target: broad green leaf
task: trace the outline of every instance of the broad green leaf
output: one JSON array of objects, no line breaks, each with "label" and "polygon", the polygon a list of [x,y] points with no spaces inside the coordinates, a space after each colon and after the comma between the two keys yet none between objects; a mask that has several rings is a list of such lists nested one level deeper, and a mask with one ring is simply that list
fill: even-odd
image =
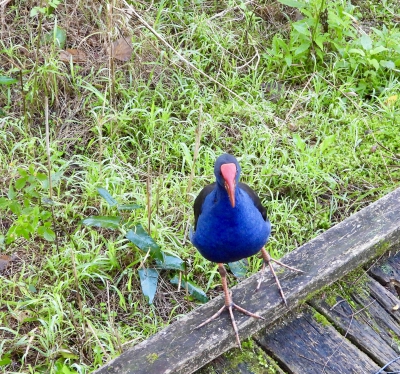
[{"label": "broad green leaf", "polygon": [[96,189],[100,195],[101,196],[105,199],[110,206],[114,206],[118,204],[117,202],[106,189],[100,187]]},{"label": "broad green leaf", "polygon": [[314,40],[317,45],[322,51],[324,50],[324,46],[323,44],[325,41],[325,37],[324,35],[320,35],[316,37],[315,40]]},{"label": "broad green leaf", "polygon": [[[48,175],[43,173],[38,172],[36,175],[37,180],[39,180],[43,188],[47,189],[48,187],[49,189],[49,182]],[[53,187],[60,182],[62,175],[63,177],[64,172],[63,171],[59,171],[55,173],[52,173],[51,175],[51,179]]]},{"label": "broad green leaf", "polygon": [[381,60],[380,63],[381,66],[384,67],[388,68],[389,69],[395,69],[395,67],[396,67],[394,62],[393,61]]},{"label": "broad green leaf", "polygon": [[324,56],[324,51],[322,49],[318,48],[316,48],[315,51],[316,54],[321,61],[324,60],[325,54]]},{"label": "broad green leaf", "polygon": [[44,238],[46,240],[51,242],[55,240],[55,234],[53,230],[49,227],[44,226],[40,226],[39,228],[38,226],[38,234]]},{"label": "broad green leaf", "polygon": [[9,206],[9,207],[12,212],[13,213],[18,216],[21,214],[22,208],[20,204],[16,201],[12,201]]},{"label": "broad green leaf", "polygon": [[55,10],[61,2],[61,0],[49,0],[48,2],[48,6],[46,10],[47,14],[48,15],[49,15],[53,14]]},{"label": "broad green leaf", "polygon": [[[44,173],[38,172],[36,174],[36,178],[41,182],[47,181],[48,179],[48,175]],[[52,174],[52,179],[53,183],[55,181],[53,175]]]},{"label": "broad green leaf", "polygon": [[18,168],[18,173],[19,173],[21,177],[27,177],[29,176],[27,171],[26,170],[22,168]]},{"label": "broad green leaf", "polygon": [[287,43],[282,39],[278,37],[276,39],[274,36],[274,42],[276,42],[276,45],[284,51],[287,52],[289,51],[289,47]]},{"label": "broad green leaf", "polygon": [[293,136],[293,140],[296,147],[297,148],[301,151],[304,151],[306,147],[306,144],[304,140],[298,134],[294,134]]},{"label": "broad green leaf", "polygon": [[[55,374],[78,374],[78,372],[72,369],[68,366],[63,363],[62,361],[65,361],[62,359],[58,359],[55,365],[56,369],[56,370]],[[58,355],[57,356],[60,354],[65,358],[75,359],[79,357],[80,356],[72,356],[63,354],[63,349],[61,349],[58,351],[54,353]]]},{"label": "broad green leaf", "polygon": [[295,50],[294,54],[297,55],[298,55],[306,51],[310,48],[310,44],[311,45],[309,41],[305,42],[304,42]]},{"label": "broad green leaf", "polygon": [[235,277],[240,278],[245,276],[247,272],[247,267],[248,267],[247,263],[245,259],[240,260],[235,262],[228,263],[230,269],[234,275]]},{"label": "broad green leaf", "polygon": [[[182,288],[186,288],[186,284],[187,285],[189,294],[196,298],[198,300],[204,303],[208,301],[208,299],[206,295],[203,290],[192,282],[188,281],[188,282],[181,280],[181,282]],[[178,285],[179,281],[179,279],[177,275],[175,275],[170,281],[173,285]]]},{"label": "broad green leaf", "polygon": [[92,226],[105,228],[112,229],[117,229],[119,226],[120,221],[121,217],[107,216],[93,216],[83,219],[81,223],[87,226]]},{"label": "broad green leaf", "polygon": [[362,56],[365,56],[365,52],[364,51],[360,49],[353,48],[349,50],[349,53],[352,54],[358,54]]},{"label": "broad green leaf", "polygon": [[162,269],[167,269],[184,271],[184,263],[182,259],[178,257],[168,254],[164,253],[164,257],[163,261],[161,261],[157,259],[156,262],[157,266]]},{"label": "broad green leaf", "polygon": [[373,55],[377,54],[381,52],[386,51],[389,49],[383,46],[379,46],[375,48],[371,50],[370,49],[370,54]]},{"label": "broad green leaf", "polygon": [[384,39],[385,37],[385,36],[382,30],[372,27],[370,28],[378,35],[380,39]]},{"label": "broad green leaf", "polygon": [[[66,349],[61,348],[57,350],[56,353],[61,355],[64,358],[68,359],[72,359],[76,360],[80,357],[76,354],[67,349]],[[67,366],[68,372],[66,373],[76,373],[75,371],[71,371]],[[63,369],[66,368],[66,366],[64,366]],[[67,371],[62,371],[65,372]]]},{"label": "broad green leaf", "polygon": [[[49,211],[44,210],[40,212],[39,216],[42,221],[47,221],[51,216],[51,212]],[[50,223],[48,223],[48,226],[50,226]]]},{"label": "broad green leaf", "polygon": [[27,181],[27,177],[20,177],[22,178],[18,178],[15,182],[15,187],[17,190],[21,190],[24,186],[25,187]]},{"label": "broad green leaf", "polygon": [[[310,32],[308,26],[304,23],[293,23],[293,28],[301,34],[308,37],[310,36]],[[310,42],[307,43],[310,44]]]},{"label": "broad green leaf", "polygon": [[152,304],[157,288],[158,278],[159,274],[157,270],[153,269],[139,269],[138,271],[140,279],[142,291],[144,296],[147,298],[149,304]]},{"label": "broad green leaf", "polygon": [[55,32],[55,39],[57,44],[60,49],[64,49],[66,41],[66,31],[63,29],[57,26]]},{"label": "broad green leaf", "polygon": [[5,85],[10,85],[14,83],[18,82],[18,80],[14,78],[5,76],[0,76],[0,84]]},{"label": "broad green leaf", "polygon": [[364,49],[364,50],[368,51],[372,49],[372,40],[368,35],[364,34],[359,40],[361,45]]},{"label": "broad green leaf", "polygon": [[4,197],[0,197],[0,209],[4,209],[8,208],[11,203],[12,202],[8,199]]},{"label": "broad green leaf", "polygon": [[37,290],[35,286],[31,284],[29,284],[28,289],[31,293],[37,293]]},{"label": "broad green leaf", "polygon": [[31,233],[35,232],[34,231],[34,229],[31,224],[26,223],[23,225],[24,224],[19,224],[17,220],[17,224],[12,226],[13,230],[17,236],[21,236],[28,240],[30,237]]},{"label": "broad green leaf", "polygon": [[377,71],[380,67],[379,62],[375,59],[368,59],[368,61]]},{"label": "broad green leaf", "polygon": [[325,137],[324,139],[321,143],[319,147],[320,148],[320,152],[323,154],[325,150],[329,148],[334,143],[336,139],[336,134]]},{"label": "broad green leaf", "polygon": [[150,250],[150,254],[153,259],[157,259],[163,262],[163,257],[164,255],[159,246],[148,234],[145,230],[141,224],[133,226],[133,229],[129,230],[126,235],[126,238],[133,243],[140,249],[145,252]]},{"label": "broad green leaf", "polygon": [[117,208],[119,209],[117,210],[126,210],[130,211],[138,209],[142,209],[143,207],[137,204],[118,204]]},{"label": "broad green leaf", "polygon": [[10,364],[11,362],[12,364],[12,359],[11,361],[10,356],[11,355],[7,354],[3,356],[2,356],[0,360],[0,366],[6,366]]},{"label": "broad green leaf", "polygon": [[293,0],[278,0],[281,4],[296,8],[300,9],[306,7],[307,4],[299,1]]},{"label": "broad green leaf", "polygon": [[66,41],[66,31],[60,27],[56,26],[55,30],[53,30],[50,32],[44,35],[43,40],[46,42],[50,42],[55,41],[57,47],[61,49],[64,49]]},{"label": "broad green leaf", "polygon": [[45,8],[41,8],[37,6],[35,7],[33,7],[30,12],[30,17],[33,17],[40,13],[44,14],[45,12]]}]

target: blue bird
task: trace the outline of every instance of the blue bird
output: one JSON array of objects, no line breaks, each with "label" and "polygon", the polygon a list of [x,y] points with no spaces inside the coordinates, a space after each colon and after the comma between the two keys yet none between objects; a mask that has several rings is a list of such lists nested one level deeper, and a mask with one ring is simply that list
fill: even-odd
[{"label": "blue bird", "polygon": [[[286,299],[279,281],[272,266],[271,260],[292,270],[299,271],[271,258],[264,247],[269,237],[271,230],[271,225],[267,217],[265,209],[256,193],[246,184],[239,182],[241,169],[235,157],[229,154],[222,154],[216,161],[214,168],[216,182],[204,187],[194,202],[194,231],[191,235],[191,241],[203,257],[210,261],[217,263],[225,296],[225,305],[214,315],[197,327],[201,327],[218,317],[224,309],[228,309],[239,347],[240,343],[237,326],[233,314],[233,308],[245,314],[255,318],[263,318],[256,314],[249,312],[233,302],[231,294],[227,284],[226,271],[223,264],[238,261],[261,252],[264,262],[262,272],[263,274],[267,263],[274,277],[283,300],[286,305]],[[258,283],[257,290],[261,286],[262,276]]]}]

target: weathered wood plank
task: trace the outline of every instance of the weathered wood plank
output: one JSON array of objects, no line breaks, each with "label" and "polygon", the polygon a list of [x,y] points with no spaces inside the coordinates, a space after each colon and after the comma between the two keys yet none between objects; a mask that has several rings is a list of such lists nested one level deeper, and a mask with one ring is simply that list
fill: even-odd
[{"label": "weathered wood plank", "polygon": [[244,348],[242,352],[237,348],[233,348],[228,352],[220,356],[196,372],[196,374],[256,374],[263,373],[286,374],[271,357],[270,357],[251,339],[251,343],[243,344]]},{"label": "weathered wood plank", "polygon": [[370,294],[386,311],[399,325],[400,323],[400,302],[399,298],[376,281],[371,281],[368,285]]},{"label": "weathered wood plank", "polygon": [[[302,269],[305,273],[299,274],[285,270],[280,276],[290,308],[284,306],[271,276],[266,277],[259,292],[254,292],[259,274],[250,277],[232,289],[234,301],[247,309],[264,317],[266,320],[257,320],[236,313],[236,318],[241,337],[246,338],[265,327],[296,306],[310,294],[335,281],[353,269],[400,242],[400,188],[355,214],[299,248],[285,257],[283,261],[289,265]],[[223,300],[221,296],[198,308],[149,339],[131,348],[95,372],[99,374],[108,373],[155,373],[191,373],[235,345],[234,334],[228,317],[225,313],[218,319],[199,329],[194,329],[198,324],[213,314],[221,307]]]},{"label": "weathered wood plank", "polygon": [[393,256],[389,256],[388,258],[385,258],[371,268],[369,272],[372,277],[378,281],[384,286],[389,288],[389,289],[394,295],[398,295],[400,291],[400,251]]},{"label": "weathered wood plank", "polygon": [[[387,337],[387,331],[380,329],[369,313],[373,308],[372,304],[368,306],[368,311],[363,308],[369,304],[363,304],[354,303],[356,307],[352,307],[345,299],[338,297],[337,302],[333,307],[327,305],[324,300],[313,301],[312,305],[332,323],[338,329],[357,347],[367,354],[377,363],[382,366],[399,355],[391,346],[387,344]],[[390,367],[391,371],[400,370],[400,363],[395,363]],[[391,320],[382,307],[381,311],[386,314],[387,318]],[[369,324],[365,322],[369,320]]]},{"label": "weathered wood plank", "polygon": [[[398,345],[398,337],[400,337],[400,324],[392,318],[393,314],[388,312],[371,294],[370,287],[375,281],[371,278],[365,286],[367,293],[357,292],[353,292],[352,296],[359,306],[364,309],[361,313],[359,313],[364,322],[372,327],[377,334],[381,337],[392,350],[396,352],[396,356],[398,356],[400,352],[400,348]],[[396,364],[400,366],[400,363]]]},{"label": "weathered wood plank", "polygon": [[324,326],[314,320],[312,311],[309,307],[304,310],[303,314],[294,314],[290,319],[286,319],[282,324],[275,324],[271,330],[267,329],[264,334],[258,334],[256,338],[260,345],[280,363],[291,374],[321,374],[322,372],[326,374],[348,374],[350,373],[359,374],[363,373],[368,374],[376,372],[380,368],[370,358],[354,346],[329,324]]}]

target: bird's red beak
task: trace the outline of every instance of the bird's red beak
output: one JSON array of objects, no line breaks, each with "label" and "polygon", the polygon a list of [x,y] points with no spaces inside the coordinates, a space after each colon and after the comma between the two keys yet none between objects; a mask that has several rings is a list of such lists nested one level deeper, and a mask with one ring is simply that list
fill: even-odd
[{"label": "bird's red beak", "polygon": [[229,163],[227,164],[223,164],[221,167],[221,174],[225,182],[224,185],[229,197],[230,202],[232,207],[234,208],[235,206],[235,199],[236,179],[236,175],[237,171],[236,166],[234,163]]}]

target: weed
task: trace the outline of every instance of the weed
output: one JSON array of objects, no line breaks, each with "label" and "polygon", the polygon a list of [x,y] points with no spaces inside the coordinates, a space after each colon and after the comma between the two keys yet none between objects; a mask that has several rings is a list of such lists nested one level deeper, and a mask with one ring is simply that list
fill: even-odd
[{"label": "weed", "polygon": [[16,218],[6,234],[6,244],[13,243],[19,236],[29,240],[35,234],[49,241],[54,241],[55,234],[51,227],[51,212],[43,207],[42,203],[43,195],[41,196],[40,191],[47,187],[48,178],[46,174],[36,171],[34,166],[30,165],[28,170],[18,168],[19,177],[14,183],[10,184],[6,198],[0,198],[0,209],[6,212],[11,212]]}]

